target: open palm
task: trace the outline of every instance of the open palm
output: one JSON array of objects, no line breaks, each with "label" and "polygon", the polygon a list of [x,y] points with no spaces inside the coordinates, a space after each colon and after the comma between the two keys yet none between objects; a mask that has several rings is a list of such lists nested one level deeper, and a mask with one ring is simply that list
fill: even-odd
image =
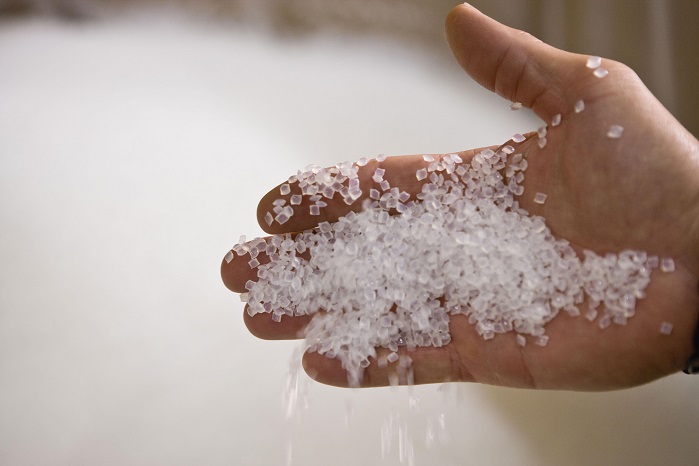
[{"label": "open palm", "polygon": [[[589,249],[601,254],[628,249],[646,250],[649,254],[675,258],[676,270],[672,273],[654,272],[645,299],[638,301],[636,316],[625,326],[614,325],[604,330],[580,317],[571,317],[562,313],[547,325],[548,346],[518,345],[513,333],[496,335],[492,340],[484,341],[462,315],[452,316],[450,326],[452,341],[442,348],[427,347],[411,352],[415,383],[470,381],[510,386],[586,390],[602,390],[637,385],[682,369],[693,349],[692,336],[697,323],[699,304],[699,143],[658,102],[628,67],[605,59],[602,65],[610,74],[599,79],[585,66],[587,57],[557,50],[523,33],[501,25],[468,6],[458,6],[447,19],[447,33],[452,50],[464,69],[480,84],[510,100],[523,103],[549,124],[560,116],[560,124],[548,125],[545,146],[535,133],[517,147],[529,163],[520,204],[532,214],[543,216],[554,235],[567,239],[578,252]],[[253,334],[268,339],[294,338],[308,321],[308,317],[296,317],[273,322],[269,314],[245,315],[246,323]],[[411,193],[420,189],[414,175],[424,162],[420,156],[391,157],[381,163],[391,184]],[[346,386],[347,378],[338,361],[313,353],[305,355],[304,366],[319,382]],[[271,234],[305,230],[326,219],[332,221],[351,209],[342,202],[331,203],[320,218],[297,214],[287,224],[265,227]],[[245,281],[257,278],[243,257],[222,265],[223,280],[232,291],[243,292]],[[365,370],[363,385],[371,386],[387,385],[393,368],[373,364]],[[268,212],[279,191],[274,189],[260,202],[260,215]],[[607,138],[607,132],[613,124],[624,127],[622,138]],[[378,161],[361,169],[360,178],[369,179]],[[658,332],[662,321],[674,324],[671,336]],[[548,194],[543,206],[532,201],[536,192]],[[466,163],[477,150],[460,152]],[[584,102],[584,111],[574,111],[577,101]]]}]

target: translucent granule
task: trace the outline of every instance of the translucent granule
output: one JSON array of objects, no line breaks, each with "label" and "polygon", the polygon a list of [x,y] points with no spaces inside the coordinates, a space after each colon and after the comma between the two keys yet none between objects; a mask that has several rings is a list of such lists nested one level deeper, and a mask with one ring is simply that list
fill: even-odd
[{"label": "translucent granule", "polygon": [[378,162],[382,162],[384,161],[389,157],[385,154],[379,154],[376,158],[377,163]]},{"label": "translucent granule", "polygon": [[273,223],[274,219],[271,213],[269,212],[268,211],[265,215],[264,219],[265,223],[269,226]]},{"label": "translucent granule", "polygon": [[594,69],[596,70],[592,73],[597,77],[600,78],[604,78],[609,72],[605,69],[600,67],[601,68]]},{"label": "translucent granule", "polygon": [[435,161],[434,156],[430,155],[423,155],[423,160],[427,162],[433,162]]},{"label": "translucent granule", "polygon": [[280,186],[280,191],[281,195],[286,195],[290,193],[290,185],[285,183]]},{"label": "translucent granule", "polygon": [[547,195],[543,193],[539,192],[537,192],[534,197],[534,199],[533,199],[535,203],[542,205],[544,204],[547,198]]},{"label": "translucent granule", "polygon": [[293,205],[300,205],[302,201],[302,196],[300,195],[292,195],[290,199],[290,204]]},{"label": "translucent granule", "polygon": [[521,134],[517,133],[513,135],[511,139],[516,143],[520,143],[524,141],[526,138]]},{"label": "translucent granule", "polygon": [[541,150],[542,149],[547,145],[547,138],[545,137],[541,137],[543,138],[538,139],[538,146]]},{"label": "translucent granule", "polygon": [[513,110],[518,110],[522,108],[522,103],[520,102],[514,102],[510,105],[510,109]]},{"label": "translucent granule", "polygon": [[547,128],[546,126],[542,126],[537,129],[537,134],[539,138],[544,138],[547,134]]},{"label": "translucent granule", "polygon": [[368,163],[368,159],[366,157],[362,157],[355,163],[359,166],[364,166]]},{"label": "translucent granule", "polygon": [[516,337],[516,341],[518,345],[523,347],[526,346],[527,341],[525,336],[521,335],[522,334],[517,334]]},{"label": "translucent granule", "polygon": [[393,352],[391,352],[386,358],[389,363],[393,363],[399,360],[399,356],[397,353]]},{"label": "translucent granule", "polygon": [[659,328],[659,332],[664,335],[670,335],[672,332],[673,328],[673,324],[669,322],[665,321],[663,321],[660,326]]},{"label": "translucent granule", "polygon": [[551,122],[551,126],[558,126],[561,122],[562,117],[560,113],[555,115],[554,115]]},{"label": "translucent granule", "polygon": [[598,56],[589,56],[586,63],[586,67],[591,69],[595,69],[601,66],[602,60],[602,58]]},{"label": "translucent granule", "polygon": [[588,309],[588,310],[585,314],[585,318],[591,322],[592,322],[596,319],[598,315],[598,311],[595,309]]},{"label": "translucent granule", "polygon": [[[654,265],[665,269],[669,263],[637,250],[601,255],[585,250],[579,255],[566,240],[554,238],[542,217],[532,216],[518,204],[516,196],[522,196],[527,159],[506,149],[496,152],[488,148],[474,155],[470,162],[454,168],[457,158],[444,156],[414,196],[395,187],[382,192],[374,190],[358,212],[351,212],[334,223],[322,222],[315,228],[292,235],[277,235],[234,246],[236,254],[250,253],[251,266],[259,253],[265,253],[270,261],[257,266],[257,278],[248,289],[247,310],[250,315],[265,313],[313,316],[305,331],[306,349],[338,359],[347,372],[349,385],[358,385],[368,364],[377,357],[377,347],[390,351],[387,361],[398,362],[391,384],[411,383],[414,378],[409,360],[397,355],[398,348],[440,347],[450,343],[449,322],[452,315],[463,314],[482,338],[489,340],[500,334],[515,332],[518,346],[530,335],[540,347],[548,343],[545,327],[562,309],[570,316],[581,314],[577,306],[587,302],[584,317],[600,326],[623,325],[634,315],[637,301],[643,299]],[[304,195],[310,196],[309,214],[320,215],[320,198],[311,198],[337,182],[351,185],[342,196],[346,202],[361,195],[360,183],[351,181],[356,175],[356,165],[340,164],[328,170],[311,165],[296,175]],[[276,216],[290,216],[294,210],[286,204]],[[422,182],[429,174],[423,167],[414,174]],[[313,260],[300,257],[306,252]]]},{"label": "translucent granule", "polygon": [[234,257],[234,255],[232,251],[228,251],[225,256],[224,259],[226,262],[226,263],[230,263],[231,261]]},{"label": "translucent granule", "polygon": [[609,138],[616,139],[620,138],[623,134],[624,130],[623,126],[617,125],[611,125],[607,132],[607,137]]},{"label": "translucent granule", "polygon": [[662,258],[660,262],[660,270],[663,272],[673,272],[675,269],[675,264],[673,259],[672,258],[666,257],[667,258]]},{"label": "translucent granule", "polygon": [[373,180],[378,183],[382,181],[383,180],[383,176],[385,172],[385,170],[381,168],[377,168],[374,173],[372,177]]},{"label": "translucent granule", "polygon": [[575,113],[581,113],[585,108],[585,104],[583,100],[578,100],[575,104],[574,109]]}]

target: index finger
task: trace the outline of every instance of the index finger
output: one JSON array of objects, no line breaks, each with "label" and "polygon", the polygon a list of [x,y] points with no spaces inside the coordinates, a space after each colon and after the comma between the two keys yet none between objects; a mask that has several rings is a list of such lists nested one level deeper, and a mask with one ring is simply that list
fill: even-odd
[{"label": "index finger", "polygon": [[486,149],[498,150],[499,146],[486,147],[440,155],[416,155],[385,157],[380,156],[375,159],[362,159],[354,163],[346,162],[327,168],[308,166],[267,193],[260,201],[257,211],[258,222],[265,232],[279,234],[308,230],[323,222],[334,222],[350,213],[361,211],[365,202],[378,202],[383,208],[396,208],[388,203],[391,197],[405,199],[403,203],[414,200],[437,166],[446,163],[458,164],[470,161],[474,155]]}]

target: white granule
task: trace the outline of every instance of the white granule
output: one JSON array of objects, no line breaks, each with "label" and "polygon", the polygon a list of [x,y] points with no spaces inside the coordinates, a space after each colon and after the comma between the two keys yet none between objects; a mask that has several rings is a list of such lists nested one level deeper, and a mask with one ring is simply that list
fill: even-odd
[{"label": "white granule", "polygon": [[600,67],[602,62],[602,58],[598,56],[589,56],[586,63],[587,68],[594,69]]},{"label": "white granule", "polygon": [[514,102],[510,105],[510,109],[513,110],[518,110],[522,108],[523,104],[520,102]]},{"label": "white granule", "polygon": [[595,69],[593,73],[596,77],[600,78],[604,78],[609,72],[605,69],[600,67],[600,68]]},{"label": "white granule", "polygon": [[666,272],[673,272],[675,269],[675,264],[673,259],[671,258],[663,258],[660,262],[660,267],[661,271]]},{"label": "white granule", "polygon": [[551,126],[558,126],[561,122],[562,117],[561,114],[555,114],[552,119]]},{"label": "white granule", "polygon": [[673,328],[673,324],[669,322],[665,321],[663,321],[660,326],[659,330],[659,334],[660,333],[664,335],[670,335],[672,332]]},{"label": "white granule", "polygon": [[581,113],[585,108],[585,104],[583,100],[579,100],[575,103],[574,108],[575,113]]},{"label": "white granule", "polygon": [[624,127],[619,125],[611,125],[607,132],[607,137],[613,139],[617,139],[622,137],[624,131]]},{"label": "white granule", "polygon": [[[257,266],[258,280],[246,283],[248,314],[271,313],[277,321],[284,315],[314,315],[306,330],[306,345],[310,350],[339,359],[348,373],[349,385],[358,385],[377,348],[387,348],[394,353],[401,347],[442,346],[450,342],[449,315],[464,314],[484,339],[494,338],[496,334],[516,332],[520,346],[525,335],[533,335],[535,344],[545,346],[548,341],[544,326],[562,310],[573,316],[582,314],[578,307],[587,296],[589,306],[583,311],[590,322],[600,316],[599,327],[624,322],[635,313],[635,305],[650,281],[651,263],[659,260],[642,252],[628,250],[602,256],[584,250],[582,260],[566,240],[554,238],[542,217],[532,216],[518,205],[527,162],[520,154],[486,149],[475,155],[469,164],[456,165],[457,155],[441,159],[416,197],[392,187],[378,198],[365,199],[362,212],[351,212],[334,223],[322,222],[317,228],[294,235],[278,235],[234,246],[235,253],[251,255],[251,263],[262,251],[271,261]],[[333,175],[356,179],[356,166],[341,164]],[[298,174],[299,183],[307,183],[311,173],[327,185],[320,168]],[[418,181],[428,175],[423,167],[416,174]],[[320,207],[311,204],[310,215],[318,215]],[[401,380],[410,381],[413,374],[409,369]],[[307,250],[311,259],[300,257]],[[499,171],[507,171],[506,180]]]}]

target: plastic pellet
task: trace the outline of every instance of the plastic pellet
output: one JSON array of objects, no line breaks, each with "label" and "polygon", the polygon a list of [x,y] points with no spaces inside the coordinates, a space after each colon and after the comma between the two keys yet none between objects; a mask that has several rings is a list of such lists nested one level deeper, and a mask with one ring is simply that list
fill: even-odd
[{"label": "plastic pellet", "polygon": [[600,67],[600,68],[595,69],[593,73],[594,75],[595,76],[599,78],[604,78],[609,73],[608,70],[605,69]]},{"label": "plastic pellet", "polygon": [[589,56],[586,63],[586,67],[592,69],[594,69],[600,67],[602,62],[602,58],[598,56]]},{"label": "plastic pellet", "polygon": [[668,257],[664,258],[662,258],[660,262],[660,270],[663,272],[673,272],[675,269],[675,264],[673,259]]},{"label": "plastic pellet", "polygon": [[673,324],[669,322],[665,321],[663,321],[660,326],[659,329],[659,333],[663,334],[664,335],[670,335],[672,332],[673,328]]},{"label": "plastic pellet", "polygon": [[618,125],[611,125],[607,132],[607,137],[609,138],[616,139],[621,138],[622,134],[623,136],[624,129],[622,126]]}]

